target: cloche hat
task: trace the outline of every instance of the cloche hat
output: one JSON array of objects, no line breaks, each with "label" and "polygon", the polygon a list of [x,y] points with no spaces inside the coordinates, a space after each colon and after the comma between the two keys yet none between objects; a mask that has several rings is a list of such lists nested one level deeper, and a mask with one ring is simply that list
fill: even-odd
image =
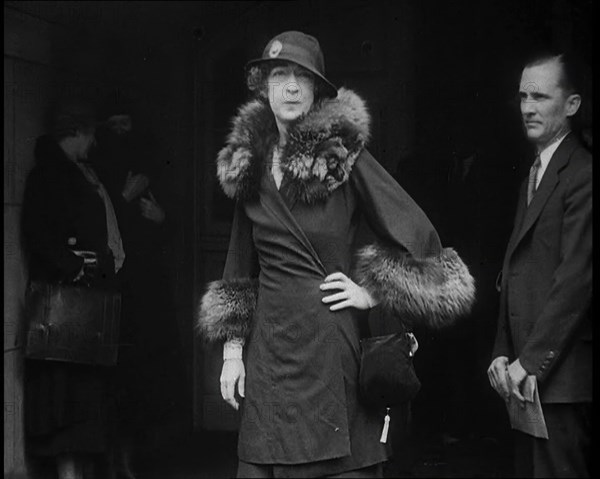
[{"label": "cloche hat", "polygon": [[249,61],[245,67],[248,68],[259,63],[282,60],[289,61],[301,66],[305,68],[320,78],[323,82],[326,89],[326,95],[333,98],[337,97],[337,89],[325,76],[325,72],[324,57],[318,41],[315,37],[303,33],[298,31],[287,31],[277,35],[268,42],[263,52],[262,57]]}]

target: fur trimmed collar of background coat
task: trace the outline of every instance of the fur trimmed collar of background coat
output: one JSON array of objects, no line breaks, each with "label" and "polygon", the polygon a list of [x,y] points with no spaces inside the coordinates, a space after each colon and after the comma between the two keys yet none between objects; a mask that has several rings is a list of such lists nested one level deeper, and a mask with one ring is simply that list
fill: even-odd
[{"label": "fur trimmed collar of background coat", "polygon": [[[324,100],[296,122],[289,130],[287,142],[281,154],[281,167],[291,195],[308,204],[313,204],[327,198],[334,190],[347,181],[354,163],[370,137],[370,117],[365,103],[356,93],[341,87],[336,98]],[[247,200],[256,199],[266,162],[270,160],[273,147],[277,143],[278,134],[273,114],[267,102],[253,99],[239,109],[225,147],[219,152],[217,160],[217,175],[225,194],[232,199]]]}]

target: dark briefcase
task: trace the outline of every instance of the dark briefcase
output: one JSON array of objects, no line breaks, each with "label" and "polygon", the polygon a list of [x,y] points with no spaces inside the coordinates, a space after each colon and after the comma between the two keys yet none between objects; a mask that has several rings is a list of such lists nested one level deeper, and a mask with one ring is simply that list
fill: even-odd
[{"label": "dark briefcase", "polygon": [[32,282],[26,292],[26,318],[28,322],[25,357],[31,359],[51,360],[84,364],[111,366],[117,363],[121,301],[120,294],[116,292],[71,285]]}]

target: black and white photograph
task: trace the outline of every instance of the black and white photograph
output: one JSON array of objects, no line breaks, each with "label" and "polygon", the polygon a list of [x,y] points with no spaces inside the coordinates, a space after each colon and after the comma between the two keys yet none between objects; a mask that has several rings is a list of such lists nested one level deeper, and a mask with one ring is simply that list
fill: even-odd
[{"label": "black and white photograph", "polygon": [[13,479],[384,478],[586,478],[592,476],[593,342],[592,297],[593,0],[360,0],[216,1],[4,1],[4,478]]}]

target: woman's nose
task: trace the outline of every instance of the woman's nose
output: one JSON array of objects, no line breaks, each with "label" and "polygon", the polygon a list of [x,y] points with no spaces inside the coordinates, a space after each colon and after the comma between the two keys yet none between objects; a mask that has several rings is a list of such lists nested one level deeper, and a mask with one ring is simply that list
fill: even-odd
[{"label": "woman's nose", "polygon": [[288,79],[285,88],[286,92],[290,95],[294,96],[298,94],[300,89],[296,78],[292,73]]}]

